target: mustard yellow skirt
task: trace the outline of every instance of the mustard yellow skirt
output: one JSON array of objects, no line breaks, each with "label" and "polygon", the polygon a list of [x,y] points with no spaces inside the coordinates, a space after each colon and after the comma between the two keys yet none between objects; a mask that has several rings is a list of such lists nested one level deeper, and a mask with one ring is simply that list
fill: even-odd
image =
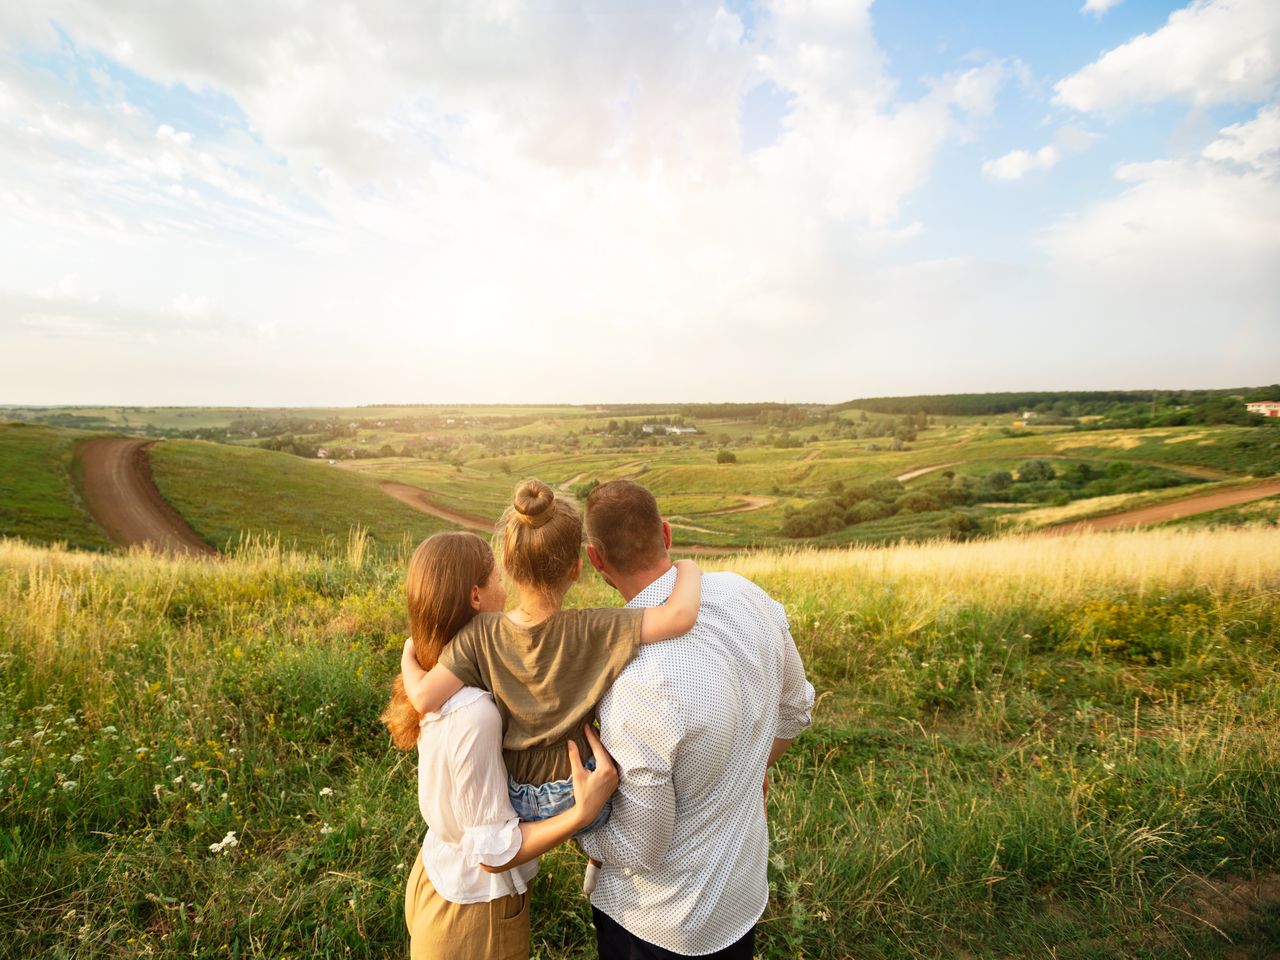
[{"label": "mustard yellow skirt", "polygon": [[411,960],[528,960],[530,945],[530,894],[512,895],[488,902],[459,904],[448,901],[435,890],[425,871],[419,853],[408,880],[405,901],[405,918],[410,937]]}]

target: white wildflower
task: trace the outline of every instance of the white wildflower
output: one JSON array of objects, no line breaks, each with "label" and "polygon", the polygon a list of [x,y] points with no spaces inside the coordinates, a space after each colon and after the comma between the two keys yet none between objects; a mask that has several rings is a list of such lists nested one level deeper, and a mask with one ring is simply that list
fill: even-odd
[{"label": "white wildflower", "polygon": [[11,748],[16,748],[22,746],[23,742],[20,738],[11,741],[6,744],[6,747]]},{"label": "white wildflower", "polygon": [[333,793],[332,788],[326,786],[319,791],[319,795],[323,797],[332,795]]},{"label": "white wildflower", "polygon": [[200,783],[193,783],[189,784],[194,791],[199,792],[204,789],[204,784]]},{"label": "white wildflower", "polygon": [[72,764],[77,764],[85,762],[86,758],[82,754],[76,753],[69,758]]},{"label": "white wildflower", "polygon": [[176,785],[180,784],[184,781],[184,777],[180,775],[180,776],[173,778],[172,783]]},{"label": "white wildflower", "polygon": [[327,835],[332,833],[336,830],[326,822],[321,826],[319,832],[323,835]]},{"label": "white wildflower", "polygon": [[170,762],[177,763],[185,761],[186,757],[183,755],[174,756]]},{"label": "white wildflower", "polygon": [[78,781],[67,780],[62,782],[61,787],[66,792],[72,791],[78,788]]},{"label": "white wildflower", "polygon": [[217,853],[221,853],[226,849],[235,848],[239,843],[235,831],[229,831],[222,840],[209,845],[210,852]]},{"label": "white wildflower", "polygon": [[104,734],[115,734],[118,732],[116,727],[113,725],[107,725],[109,726],[102,727],[100,732]]}]

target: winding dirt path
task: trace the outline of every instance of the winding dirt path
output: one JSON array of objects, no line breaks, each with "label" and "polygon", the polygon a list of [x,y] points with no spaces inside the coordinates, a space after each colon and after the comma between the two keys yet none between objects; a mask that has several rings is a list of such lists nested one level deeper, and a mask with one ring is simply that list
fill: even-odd
[{"label": "winding dirt path", "polygon": [[92,517],[104,530],[113,543],[126,547],[144,545],[161,552],[188,555],[216,555],[216,551],[198,536],[175,509],[162,498],[153,481],[147,450],[154,441],[130,439],[97,439],[83,442],[76,451],[83,469],[83,496]]},{"label": "winding dirt path", "polygon": [[911,470],[899,475],[895,478],[898,482],[903,483],[921,476],[962,464],[965,460],[934,465]]},{"label": "winding dirt path", "polygon": [[394,481],[384,481],[379,484],[382,491],[419,511],[487,535],[493,534],[496,521],[446,507],[431,499],[434,495],[431,491]]},{"label": "winding dirt path", "polygon": [[1063,535],[1087,531],[1101,532],[1167,521],[1251,502],[1280,494],[1280,479],[1234,489],[1220,491],[1078,521],[1047,528],[1042,532],[1048,535]]},{"label": "winding dirt path", "polygon": [[777,502],[777,498],[765,496],[751,495],[744,495],[740,498],[745,502],[734,507],[703,513],[699,516],[717,516],[749,512],[765,508]]}]

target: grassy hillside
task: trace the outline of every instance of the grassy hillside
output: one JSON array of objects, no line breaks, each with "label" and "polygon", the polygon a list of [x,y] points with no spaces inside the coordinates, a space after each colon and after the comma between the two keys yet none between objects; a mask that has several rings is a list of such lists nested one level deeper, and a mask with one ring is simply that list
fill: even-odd
[{"label": "grassy hillside", "polygon": [[[782,759],[769,793],[772,897],[757,946],[760,958],[1056,957],[1065,960],[1264,957],[1280,938],[1280,907],[1255,905],[1280,870],[1280,540],[1270,531],[1151,533],[869,550],[759,554],[733,563],[783,601],[819,699],[813,726]],[[217,563],[52,552],[0,544],[0,654],[8,684],[0,709],[0,957],[381,957],[405,955],[401,892],[421,835],[413,757],[393,751],[376,723],[405,627],[401,593],[404,557],[369,563],[340,551],[307,556],[260,548]],[[534,889],[535,958],[594,957],[578,853],[563,849],[546,858]],[[614,604],[617,598],[594,578],[573,592],[573,604]],[[233,831],[236,845],[210,849]]]},{"label": "grassy hillside", "polygon": [[41,543],[64,542],[75,548],[90,549],[108,548],[110,544],[85,509],[76,490],[73,476],[75,443],[88,434],[48,427],[16,423],[0,423],[0,472],[4,476],[0,486],[0,536],[14,536]]},{"label": "grassy hillside", "polygon": [[364,526],[373,542],[385,548],[398,545],[407,538],[413,544],[434,531],[447,528],[447,523],[415,511],[385,495],[370,478],[281,453],[194,441],[171,441],[150,447],[153,478],[161,493],[205,540],[220,549],[236,544],[243,535],[278,535],[285,544],[317,549],[334,540],[345,542],[352,527]]}]

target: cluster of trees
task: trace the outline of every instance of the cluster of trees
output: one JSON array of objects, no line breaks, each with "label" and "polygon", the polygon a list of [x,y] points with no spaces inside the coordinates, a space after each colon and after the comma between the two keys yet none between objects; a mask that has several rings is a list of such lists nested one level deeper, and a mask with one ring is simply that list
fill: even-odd
[{"label": "cluster of trees", "polygon": [[[903,514],[922,514],[994,503],[1065,503],[1082,498],[1140,491],[1197,482],[1192,478],[1140,464],[1113,462],[1103,467],[1076,461],[1060,470],[1044,458],[1022,462],[1014,471],[992,471],[984,476],[958,475],[949,470],[940,472],[936,481],[907,491],[897,480],[887,479],[846,487],[839,480],[832,483],[824,496],[799,509],[788,511],[781,530],[784,536],[796,538],[819,536],[852,526]],[[967,514],[959,513],[948,519],[948,532],[955,537],[973,536],[981,525]]]},{"label": "cluster of trees", "polygon": [[[1280,425],[1280,421],[1249,412],[1245,406],[1246,400],[1230,396],[1203,396],[1180,403],[1174,398],[1166,398],[1145,403],[1128,403],[1114,406],[1097,420],[1080,425],[1080,429],[1130,429],[1192,425],[1228,425],[1251,426]],[[1280,387],[1273,396],[1280,398]]]},{"label": "cluster of trees", "polygon": [[[904,444],[914,442],[919,432],[929,426],[929,416],[922,412],[894,417],[890,416],[871,416],[864,410],[857,421],[847,420],[837,420],[832,422],[832,430],[835,438],[863,440],[878,440],[885,437],[889,442],[885,445],[890,449],[905,449]],[[879,445],[870,449],[880,449]]]},{"label": "cluster of trees", "polygon": [[[939,511],[950,505],[929,492],[905,490],[898,480],[886,478],[867,484],[846,487],[838,480],[831,484],[825,496],[797,510],[788,509],[781,531],[783,535],[792,538],[813,537],[841,530],[850,526],[883,519],[900,514],[919,514]],[[979,532],[979,525],[969,516],[958,514],[951,534],[957,538],[971,536]]]},{"label": "cluster of trees", "polygon": [[1043,459],[1031,459],[1020,464],[1015,471],[994,471],[982,477],[955,475],[948,471],[941,473],[940,480],[922,489],[953,502],[975,504],[996,502],[1062,504],[1078,499],[1143,491],[1198,482],[1193,478],[1156,467],[1124,462],[1112,462],[1103,467],[1084,462],[1073,462],[1059,469],[1051,462]]}]

